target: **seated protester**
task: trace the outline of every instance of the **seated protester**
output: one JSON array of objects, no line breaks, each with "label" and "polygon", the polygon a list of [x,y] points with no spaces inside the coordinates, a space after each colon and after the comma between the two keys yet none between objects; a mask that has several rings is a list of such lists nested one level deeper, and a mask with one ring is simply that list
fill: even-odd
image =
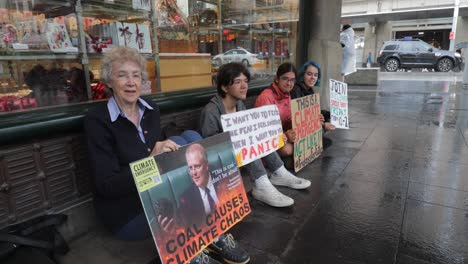
[{"label": "seated protester", "polygon": [[[319,65],[313,61],[309,61],[304,64],[301,68],[299,72],[299,78],[294,87],[290,93],[291,99],[294,99],[314,94],[313,86],[319,87],[321,79],[321,71]],[[322,117],[321,117],[324,123],[323,128],[325,132],[334,130],[337,128],[330,123],[330,112],[326,110],[321,110]],[[331,140],[324,137],[324,148],[331,144]]]},{"label": "seated protester", "polygon": [[[211,99],[202,111],[199,126],[199,130],[204,138],[223,132],[221,121],[221,115],[235,112],[247,109],[241,100],[246,99],[250,74],[248,70],[240,63],[229,63],[221,66],[217,75],[217,95]],[[248,173],[252,179],[253,183],[253,187],[252,194],[254,198],[274,207],[283,207],[290,206],[294,203],[293,199],[279,192],[272,184],[298,189],[304,189],[310,186],[310,181],[296,177],[287,170],[277,153],[273,152],[272,154],[248,164],[243,167]],[[265,163],[266,168],[272,172],[271,179],[268,178],[266,170],[261,160]]]},{"label": "seated protester", "polygon": [[267,88],[263,90],[256,100],[255,107],[258,107],[266,105],[276,105],[279,111],[284,134],[286,135],[287,141],[285,144],[278,152],[281,157],[289,157],[293,155],[294,147],[294,143],[296,140],[296,133],[292,128],[290,97],[290,93],[293,88],[296,81],[296,70],[293,64],[289,63],[283,63],[278,68],[274,82]]},{"label": "seated protester", "polygon": [[[137,50],[125,47],[118,47],[106,53],[102,59],[101,80],[110,88],[113,95],[105,105],[101,105],[90,111],[85,120],[85,126],[91,169],[95,181],[94,196],[94,205],[98,216],[117,238],[125,240],[141,240],[150,238],[151,234],[130,169],[129,163],[146,157],[177,150],[180,146],[171,139],[160,141],[160,113],[157,105],[153,103],[140,98],[141,86],[143,81],[147,79],[146,61]],[[198,140],[202,137],[193,131],[182,135],[186,138],[173,138],[177,141],[187,144],[187,140]],[[196,263],[202,258],[211,260],[207,263],[220,263],[201,253],[190,263]]]}]

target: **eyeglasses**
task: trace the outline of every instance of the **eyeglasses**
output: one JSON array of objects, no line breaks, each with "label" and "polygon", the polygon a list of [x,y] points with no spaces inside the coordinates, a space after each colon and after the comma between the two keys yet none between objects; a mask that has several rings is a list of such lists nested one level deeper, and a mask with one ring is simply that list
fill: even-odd
[{"label": "eyeglasses", "polygon": [[122,71],[120,72],[119,72],[114,75],[115,77],[116,78],[120,80],[127,80],[131,78],[134,79],[141,79],[141,73],[130,73]]},{"label": "eyeglasses", "polygon": [[281,81],[288,83],[293,83],[293,85],[296,81],[296,79],[290,79],[286,77],[281,77],[281,79],[280,77]]}]

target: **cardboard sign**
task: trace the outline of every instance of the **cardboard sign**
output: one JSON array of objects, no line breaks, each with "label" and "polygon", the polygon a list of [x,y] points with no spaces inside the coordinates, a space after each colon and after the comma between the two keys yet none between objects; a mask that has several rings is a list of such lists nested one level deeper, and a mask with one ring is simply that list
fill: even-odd
[{"label": "cardboard sign", "polygon": [[320,119],[320,98],[318,94],[311,95],[291,100],[292,127],[295,131],[298,139],[294,144],[294,166],[295,172],[297,172],[311,162],[321,154],[323,150],[322,137],[322,125]]},{"label": "cardboard sign", "polygon": [[153,237],[163,264],[187,263],[206,247],[250,213],[251,210],[240,173],[237,166],[230,139],[229,133],[222,133],[187,146],[182,147],[176,152],[165,153],[133,162],[130,166]]},{"label": "cardboard sign", "polygon": [[346,83],[330,79],[330,104],[331,120],[331,124],[335,125],[337,129],[338,128],[345,129],[349,129],[348,104],[347,85]]},{"label": "cardboard sign", "polygon": [[265,156],[275,151],[284,146],[283,133],[279,112],[276,105],[269,105],[261,107],[255,108],[221,116],[221,122],[224,132],[229,130],[238,166],[240,167]]}]

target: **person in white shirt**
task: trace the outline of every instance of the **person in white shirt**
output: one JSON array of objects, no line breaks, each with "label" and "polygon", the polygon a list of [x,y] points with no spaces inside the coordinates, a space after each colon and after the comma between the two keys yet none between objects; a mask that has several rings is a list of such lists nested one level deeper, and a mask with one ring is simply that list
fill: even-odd
[{"label": "person in white shirt", "polygon": [[340,34],[340,41],[343,48],[342,63],[341,72],[343,77],[354,72],[356,72],[356,60],[355,47],[354,38],[355,34],[353,28],[348,24],[344,25]]}]

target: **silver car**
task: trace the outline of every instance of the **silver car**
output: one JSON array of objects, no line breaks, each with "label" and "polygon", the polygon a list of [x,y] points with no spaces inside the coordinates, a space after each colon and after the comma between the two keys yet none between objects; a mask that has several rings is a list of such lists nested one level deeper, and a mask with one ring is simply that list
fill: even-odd
[{"label": "silver car", "polygon": [[257,54],[250,53],[250,52],[242,48],[238,48],[236,49],[232,49],[225,52],[221,54],[219,54],[213,57],[213,63],[216,65],[221,65],[226,63],[235,62],[239,62],[245,65],[246,66],[250,66],[256,63],[257,59]]}]

